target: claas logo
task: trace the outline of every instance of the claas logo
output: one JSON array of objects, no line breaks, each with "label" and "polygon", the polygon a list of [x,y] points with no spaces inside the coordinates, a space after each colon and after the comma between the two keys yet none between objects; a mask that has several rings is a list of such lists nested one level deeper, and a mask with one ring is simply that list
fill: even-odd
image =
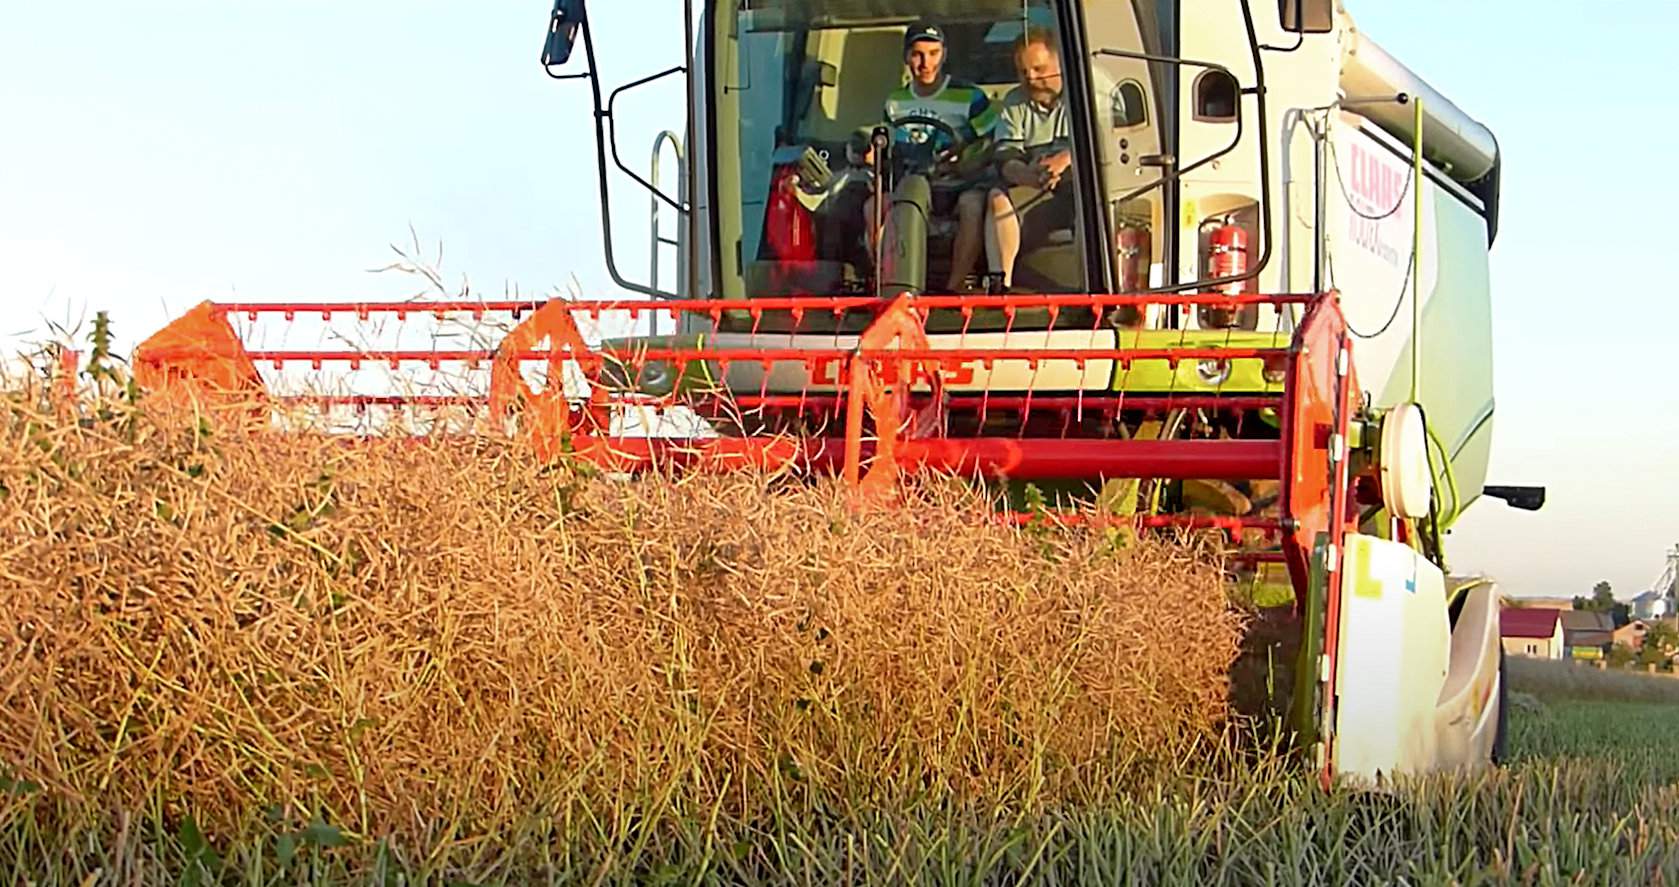
[{"label": "claas logo", "polygon": [[[972,362],[943,361],[935,365],[925,361],[907,361],[883,360],[878,363],[880,380],[886,384],[897,384],[903,366],[907,364],[911,373],[911,384],[931,386],[936,373],[945,385],[966,385],[975,382],[976,372]],[[841,385],[841,362],[837,360],[819,361],[811,377],[811,385]]]}]

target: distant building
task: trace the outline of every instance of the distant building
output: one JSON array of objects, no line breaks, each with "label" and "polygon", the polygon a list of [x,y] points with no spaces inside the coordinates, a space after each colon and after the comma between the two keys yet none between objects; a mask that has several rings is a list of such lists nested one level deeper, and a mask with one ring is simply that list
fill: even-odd
[{"label": "distant building", "polygon": [[1634,598],[1632,602],[1632,614],[1635,619],[1649,620],[1662,618],[1670,614],[1671,606],[1671,599],[1661,591],[1647,591]]},{"label": "distant building", "polygon": [[1501,609],[1500,627],[1501,641],[1507,654],[1537,658],[1558,659],[1563,657],[1565,648],[1564,627],[1560,617],[1564,611],[1547,608],[1505,607]]},{"label": "distant building", "polygon": [[1650,590],[1633,598],[1633,617],[1641,619],[1657,619],[1674,615],[1676,600],[1679,596],[1679,545],[1675,545],[1668,555],[1665,569],[1661,576],[1650,586]]},{"label": "distant building", "polygon": [[1571,610],[1559,613],[1564,635],[1564,657],[1576,659],[1598,659],[1607,655],[1613,642],[1615,626],[1611,614],[1597,611],[1575,611]]},{"label": "distant building", "polygon": [[1641,650],[1648,628],[1645,621],[1636,619],[1614,631],[1612,643],[1617,646],[1623,645],[1635,652]]}]

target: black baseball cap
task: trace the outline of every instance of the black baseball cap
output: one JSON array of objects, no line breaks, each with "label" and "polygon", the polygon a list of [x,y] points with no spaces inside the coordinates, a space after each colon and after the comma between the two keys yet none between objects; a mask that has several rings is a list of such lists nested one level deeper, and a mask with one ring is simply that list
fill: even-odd
[{"label": "black baseball cap", "polygon": [[943,46],[946,41],[944,29],[934,24],[923,21],[909,27],[905,36],[903,47],[906,52],[914,43],[929,41],[936,42]]}]

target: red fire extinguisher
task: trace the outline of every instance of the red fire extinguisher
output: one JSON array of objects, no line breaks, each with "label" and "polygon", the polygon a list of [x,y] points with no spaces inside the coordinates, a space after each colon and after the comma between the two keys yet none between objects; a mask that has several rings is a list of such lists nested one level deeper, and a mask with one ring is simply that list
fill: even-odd
[{"label": "red fire extinguisher", "polygon": [[[1248,231],[1228,216],[1211,224],[1206,255],[1206,277],[1215,280],[1246,274],[1249,266],[1250,244]],[[1237,306],[1204,306],[1200,312],[1202,327],[1227,328],[1236,324]],[[1253,291],[1253,278],[1213,285],[1212,291],[1228,295],[1238,295]]]},{"label": "red fire extinguisher", "polygon": [[808,286],[806,274],[816,259],[816,239],[812,214],[796,197],[794,189],[798,187],[797,167],[788,164],[775,172],[768,198],[764,222],[767,258],[772,260],[767,281],[777,295],[800,295]]},{"label": "red fire extinguisher", "polygon": [[[1249,239],[1246,229],[1228,218],[1214,227],[1209,238],[1208,276],[1214,279],[1226,278],[1243,274],[1248,270],[1249,252]],[[1229,295],[1235,295],[1251,291],[1251,279],[1217,285],[1216,290]]]},{"label": "red fire extinguisher", "polygon": [[781,262],[808,262],[816,259],[816,240],[811,212],[795,198],[794,190],[797,186],[797,167],[789,165],[777,171],[773,180],[765,218],[766,234],[771,257]]},{"label": "red fire extinguisher", "polygon": [[[1152,253],[1152,233],[1148,227],[1122,223],[1116,234],[1116,253],[1118,261],[1119,292],[1123,294],[1140,293],[1148,288]],[[1140,327],[1145,319],[1143,310],[1136,306],[1119,306],[1115,311],[1113,317],[1116,324],[1124,328],[1133,329]]]}]

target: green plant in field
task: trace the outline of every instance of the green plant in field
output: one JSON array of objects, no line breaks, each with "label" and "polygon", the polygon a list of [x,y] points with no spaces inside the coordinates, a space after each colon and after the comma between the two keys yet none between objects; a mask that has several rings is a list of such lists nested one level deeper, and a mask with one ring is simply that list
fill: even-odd
[{"label": "green plant in field", "polygon": [[1506,665],[1512,688],[1531,694],[1548,703],[1554,701],[1604,701],[1679,704],[1679,680],[1612,668],[1601,670],[1586,664],[1563,660],[1543,660],[1524,657],[1510,657]]},{"label": "green plant in field", "polygon": [[95,389],[95,395],[102,398],[117,394],[131,403],[138,399],[138,390],[129,374],[121,369],[120,360],[112,351],[113,338],[110,317],[106,311],[98,311],[88,338],[92,348],[84,371]]},{"label": "green plant in field", "polygon": [[0,867],[41,882],[81,883],[98,871],[123,883],[786,884],[1262,884],[1441,883],[1474,885],[1670,883],[1679,872],[1679,798],[1672,786],[1679,746],[1673,711],[1662,707],[1598,703],[1564,703],[1518,713],[1512,720],[1515,760],[1503,771],[1407,781],[1382,794],[1319,790],[1268,746],[1211,746],[1180,769],[1099,803],[1035,807],[962,805],[927,793],[888,800],[810,793],[808,780],[786,761],[787,778],[761,813],[747,816],[720,807],[690,806],[668,785],[630,788],[593,813],[550,795],[488,823],[439,814],[435,846],[351,834],[316,816],[300,824],[273,810],[231,839],[209,836],[188,820],[170,830],[141,830],[97,840],[74,840],[19,819],[0,820]]},{"label": "green plant in field", "polygon": [[1670,622],[1659,620],[1651,620],[1648,625],[1638,656],[1638,664],[1643,665],[1655,665],[1665,670],[1670,668],[1675,654],[1679,652],[1679,630]]}]

